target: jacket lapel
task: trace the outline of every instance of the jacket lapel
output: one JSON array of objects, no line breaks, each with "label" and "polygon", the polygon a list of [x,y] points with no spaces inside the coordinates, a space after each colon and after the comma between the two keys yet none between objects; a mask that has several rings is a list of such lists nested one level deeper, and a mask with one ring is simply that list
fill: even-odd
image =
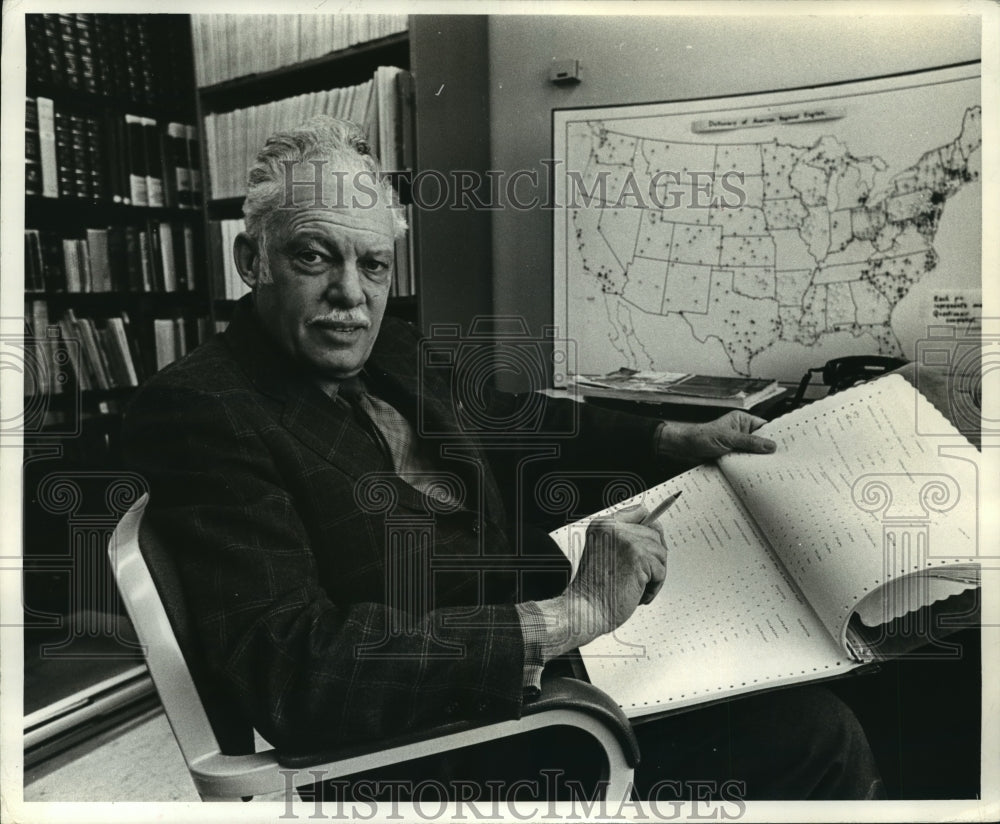
[{"label": "jacket lapel", "polygon": [[[396,476],[388,457],[346,406],[331,399],[312,383],[303,369],[269,343],[266,333],[254,314],[251,296],[246,296],[238,302],[226,334],[227,344],[258,390],[282,404],[281,424],[305,446],[349,476],[360,481],[364,476],[378,473],[395,488],[398,502],[411,509],[425,510],[427,502],[422,494]],[[395,397],[386,399],[395,405]]]},{"label": "jacket lapel", "polygon": [[472,448],[474,443],[463,433],[456,417],[450,395],[451,387],[439,380],[428,380],[425,385],[420,382],[419,349],[408,330],[400,328],[400,322],[387,317],[366,368],[370,383],[377,393],[408,419],[419,434],[421,430],[441,436],[449,443],[460,442]]},{"label": "jacket lapel", "polygon": [[386,457],[380,448],[356,420],[350,410],[330,399],[319,390],[312,391],[304,390],[288,394],[282,414],[282,423],[295,437],[325,460],[353,477],[358,477],[372,471],[390,471]]},{"label": "jacket lapel", "polygon": [[[413,334],[400,323],[388,317],[365,370],[375,391],[409,420],[418,434],[422,428],[433,434],[430,438],[441,465],[461,477],[471,497],[465,503],[464,508],[475,511],[498,525],[505,520],[504,509],[499,492],[492,480],[484,454],[477,441],[465,433],[456,416],[458,399],[452,397],[452,387],[439,379],[429,379],[422,385],[419,373],[419,346],[414,345]],[[480,490],[485,496],[485,506],[480,513],[479,498]],[[451,456],[462,456],[449,458],[443,454],[446,446]]]}]

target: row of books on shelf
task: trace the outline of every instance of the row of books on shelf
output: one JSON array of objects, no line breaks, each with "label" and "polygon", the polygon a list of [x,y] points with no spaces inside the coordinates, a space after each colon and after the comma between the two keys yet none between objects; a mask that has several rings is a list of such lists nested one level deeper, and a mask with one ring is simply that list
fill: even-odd
[{"label": "row of books on shelf", "polygon": [[78,389],[84,391],[136,387],[149,375],[184,355],[213,332],[209,318],[178,315],[170,318],[154,318],[139,330],[126,312],[100,318],[79,316],[73,309],[65,309],[58,318],[50,316],[46,300],[28,301],[25,314],[39,366],[30,376],[31,382],[25,384],[25,394],[61,394]]},{"label": "row of books on shelf", "polygon": [[193,208],[200,201],[201,173],[197,133],[194,125],[172,121],[163,123],[153,118],[132,114],[108,113],[100,116],[76,112],[57,105],[50,97],[26,97],[25,142],[25,194],[54,198],[74,198],[139,206]]},{"label": "row of books on shelf", "polygon": [[64,234],[55,230],[26,229],[24,233],[25,249],[25,287],[26,291],[84,293],[89,292],[172,292],[201,288],[196,261],[200,259],[194,227],[185,222],[149,221],[143,224],[118,225],[83,230],[82,236]]},{"label": "row of books on shelf", "polygon": [[190,77],[187,25],[182,15],[60,14],[26,14],[27,77],[29,84],[40,84],[149,104],[185,104],[190,91],[180,79]]},{"label": "row of books on shelf", "polygon": [[245,195],[247,172],[267,138],[275,132],[295,127],[313,116],[324,114],[354,121],[366,129],[373,152],[380,158],[383,169],[389,171],[410,167],[411,163],[412,136],[407,125],[411,120],[410,72],[394,67],[378,67],[372,80],[354,86],[307,93],[265,104],[206,116],[204,120],[211,198],[218,199]]},{"label": "row of books on shelf", "polygon": [[[236,300],[248,293],[250,289],[240,276],[235,264],[233,249],[236,236],[246,228],[243,219],[229,219],[231,220],[210,221],[208,232],[209,257],[212,262],[212,294],[219,299]],[[390,293],[391,297],[403,297],[415,294],[416,287],[411,244],[412,232],[405,237],[397,240],[395,248],[395,271]]]},{"label": "row of books on shelf", "polygon": [[408,30],[408,21],[405,15],[339,14],[272,14],[268,15],[196,14],[191,17],[196,69],[196,81],[199,86],[211,85],[233,78],[260,73],[316,58],[357,44],[379,39]]}]

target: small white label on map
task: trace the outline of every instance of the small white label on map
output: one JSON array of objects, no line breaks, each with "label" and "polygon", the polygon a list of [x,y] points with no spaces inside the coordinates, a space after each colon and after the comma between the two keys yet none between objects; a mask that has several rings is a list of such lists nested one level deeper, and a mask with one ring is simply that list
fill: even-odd
[{"label": "small white label on map", "polygon": [[929,319],[932,324],[939,326],[960,327],[964,333],[980,333],[982,326],[982,298],[980,289],[955,289],[945,291],[940,289],[932,294],[929,310]]},{"label": "small white label on map", "polygon": [[730,117],[724,116],[694,121],[691,128],[694,133],[703,133],[769,126],[809,123],[841,119],[847,114],[845,108],[823,107],[811,107],[807,109],[789,110],[751,115]]}]

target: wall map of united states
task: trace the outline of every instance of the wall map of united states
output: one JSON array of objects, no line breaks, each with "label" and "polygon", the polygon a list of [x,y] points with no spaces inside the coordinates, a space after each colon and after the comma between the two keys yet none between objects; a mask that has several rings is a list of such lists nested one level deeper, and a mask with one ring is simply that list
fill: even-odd
[{"label": "wall map of united states", "polygon": [[973,319],[982,307],[982,114],[978,63],[814,88],[710,99],[555,111],[552,122],[557,206],[554,218],[554,322],[576,348],[580,372],[603,373],[620,367],[798,379],[806,369],[844,355],[869,353],[913,358],[917,344],[946,321],[956,335],[969,334],[957,308],[952,321],[941,320],[940,306],[970,307]]},{"label": "wall map of united states", "polygon": [[872,335],[883,354],[902,354],[889,322],[893,308],[922,276],[936,268],[935,233],[949,198],[963,186],[980,178],[980,107],[968,108],[952,142],[926,151],[913,165],[896,173],[882,196],[872,199],[876,176],[889,168],[880,157],[856,157],[835,136],[824,136],[808,147],[779,142],[706,144],[657,141],[611,131],[598,122],[589,123],[591,152],[582,180],[581,197],[594,196],[570,212],[585,273],[600,280],[602,292],[616,295],[642,313],[681,315],[699,342],[716,335],[722,343],[735,373],[749,374],[752,359],[780,339],[812,346],[824,334],[840,331]]}]

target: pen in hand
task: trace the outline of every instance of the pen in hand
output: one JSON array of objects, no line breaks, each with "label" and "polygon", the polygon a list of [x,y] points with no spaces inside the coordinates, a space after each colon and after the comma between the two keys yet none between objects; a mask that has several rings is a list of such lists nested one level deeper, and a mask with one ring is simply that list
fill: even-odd
[{"label": "pen in hand", "polygon": [[[680,496],[682,492],[678,492],[663,500],[652,509],[643,519],[640,523],[646,526],[652,526],[657,520],[661,516],[672,506]],[[651,582],[647,586],[640,601],[641,605],[650,603],[658,592],[659,586]]]},{"label": "pen in hand", "polygon": [[662,515],[669,509],[670,509],[683,492],[679,491],[665,499],[655,506],[645,517],[641,522],[642,525],[651,525]]}]

